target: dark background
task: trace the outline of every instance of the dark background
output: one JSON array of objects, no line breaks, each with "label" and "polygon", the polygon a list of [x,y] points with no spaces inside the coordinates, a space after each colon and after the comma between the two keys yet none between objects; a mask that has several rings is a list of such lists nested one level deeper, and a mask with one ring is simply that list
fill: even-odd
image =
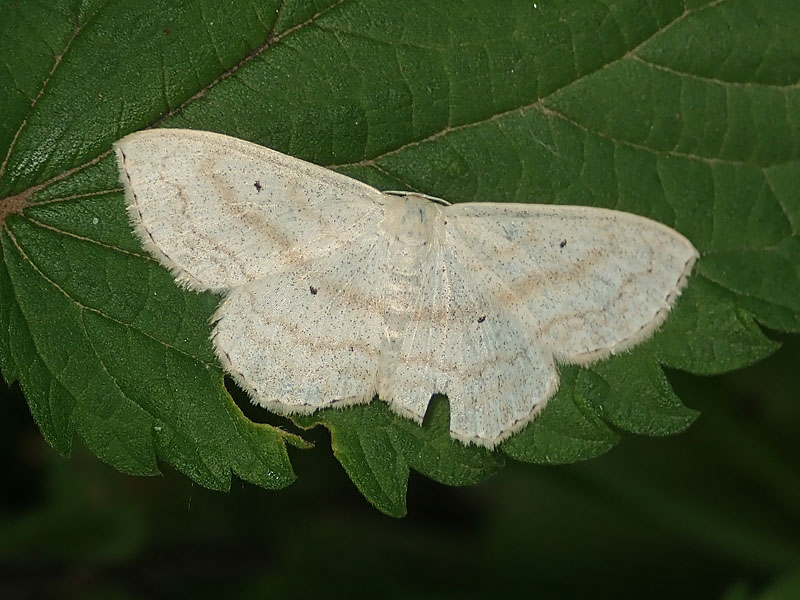
[{"label": "dark background", "polygon": [[451,489],[412,473],[408,498],[409,516],[399,521],[381,514],[360,495],[331,454],[327,432],[319,427],[310,433],[317,447],[307,452],[289,448],[299,480],[286,490],[271,493],[234,479],[230,494],[207,491],[162,464],[164,477],[139,478],[122,475],[91,456],[76,439],[72,458],[59,457],[41,438],[17,386],[4,389],[0,409],[0,459],[4,464],[0,508],[0,598],[242,598],[318,596],[456,598],[519,594],[534,598],[594,597],[769,599],[800,598],[800,430],[800,397],[795,385],[800,367],[800,336],[773,336],[785,344],[774,356],[748,369],[715,378],[668,373],[682,401],[703,413],[686,433],[668,438],[646,438],[625,434],[620,445],[602,458],[577,465],[546,467],[513,463],[479,486]]}]

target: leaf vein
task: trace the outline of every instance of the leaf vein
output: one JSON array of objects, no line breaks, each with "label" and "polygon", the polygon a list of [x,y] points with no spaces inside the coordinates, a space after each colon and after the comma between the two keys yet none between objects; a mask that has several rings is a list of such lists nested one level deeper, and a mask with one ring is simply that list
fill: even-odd
[{"label": "leaf vein", "polygon": [[67,41],[59,54],[55,54],[53,64],[50,71],[44,79],[38,92],[31,102],[28,112],[28,116],[24,117],[12,138],[5,156],[0,164],[0,180],[4,175],[9,161],[18,139],[28,122],[28,117],[33,111],[36,106],[43,95],[47,86],[74,42],[83,30],[101,10],[101,6],[98,7],[89,19],[87,19],[83,26],[75,24],[72,36]]},{"label": "leaf vein", "polygon": [[774,89],[782,91],[800,89],[800,81],[787,84],[780,84],[757,82],[750,82],[725,80],[710,76],[683,71],[646,59],[637,54],[632,54],[630,58],[656,70],[671,74],[676,76],[699,81],[705,83],[711,83],[726,87],[736,87],[766,89]]},{"label": "leaf vein", "polygon": [[327,168],[338,168],[348,166],[371,166],[375,161],[432,141],[456,131],[473,128],[510,115],[517,112],[523,112],[535,108],[543,106],[544,101],[574,84],[586,78],[609,68],[634,55],[646,44],[651,42],[659,36],[697,11],[714,7],[728,0],[716,0],[707,6],[684,10],[684,12],[672,21],[667,23],[659,29],[620,56],[581,75],[576,79],[554,89],[547,94],[525,105],[515,107],[489,115],[485,118],[456,125],[452,125],[448,118],[448,126],[426,137],[402,144],[391,150],[361,161],[331,165]]}]

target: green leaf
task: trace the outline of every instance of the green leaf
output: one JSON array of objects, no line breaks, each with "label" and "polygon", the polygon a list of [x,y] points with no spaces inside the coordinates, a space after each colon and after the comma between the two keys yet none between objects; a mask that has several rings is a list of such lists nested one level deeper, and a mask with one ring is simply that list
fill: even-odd
[{"label": "green leaf", "polygon": [[800,332],[800,69],[799,14],[790,0],[638,0],[486,3],[474,0],[404,4],[380,0],[308,0],[253,2],[54,0],[48,3],[5,3],[0,29],[0,362],[5,380],[19,381],[44,437],[62,453],[69,453],[75,431],[99,457],[127,473],[154,474],[161,459],[207,487],[227,489],[232,473],[267,488],[282,487],[293,479],[284,443],[303,444],[283,430],[247,420],[228,396],[208,338],[217,297],[183,291],[139,246],[129,229],[110,147],[115,140],[139,128],[165,126],[215,130],[244,138],[334,168],[382,188],[407,188],[459,201],[503,201],[584,204],[627,210],[662,221],[687,235],[702,253],[689,285],[664,327],[647,344],[589,368],[563,367],[560,391],[534,423],[493,453],[454,444],[448,437],[446,402],[434,402],[422,428],[394,415],[381,403],[297,419],[302,424],[321,423],[330,430],[334,452],[366,497],[387,514],[404,514],[407,476],[411,468],[450,485],[478,482],[499,467],[503,454],[529,462],[564,463],[595,457],[615,445],[621,431],[663,436],[683,430],[695,417],[671,391],[661,365],[701,374],[718,373],[758,361],[776,348],[758,326]]},{"label": "green leaf", "polygon": [[561,370],[560,391],[549,403],[541,415],[519,434],[510,439],[502,445],[503,452],[520,461],[550,464],[569,463],[601,455],[614,446],[619,441],[619,435],[610,429],[600,417],[599,408],[590,400],[596,382],[590,371],[569,367]]},{"label": "green leaf", "polygon": [[367,406],[323,411],[312,417],[295,417],[295,421],[306,427],[321,423],[331,430],[331,442],[334,453],[358,488],[375,506],[387,514],[398,517],[406,514],[405,502],[406,490],[410,467],[435,480],[448,485],[465,485],[479,482],[495,472],[502,463],[500,456],[482,448],[466,447],[449,436],[449,413],[445,399],[436,395],[428,409],[423,427],[405,419],[399,419],[385,403],[375,402]]}]

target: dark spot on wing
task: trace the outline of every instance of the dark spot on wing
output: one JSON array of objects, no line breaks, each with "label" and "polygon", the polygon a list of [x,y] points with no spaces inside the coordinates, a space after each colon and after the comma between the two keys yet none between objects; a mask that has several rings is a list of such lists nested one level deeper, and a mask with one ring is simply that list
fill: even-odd
[{"label": "dark spot on wing", "polygon": [[260,181],[255,181],[254,184],[255,189],[259,192],[263,189],[262,185],[261,185]]},{"label": "dark spot on wing", "polygon": [[482,323],[486,320],[486,316],[484,315],[480,317],[477,320],[478,323]]},{"label": "dark spot on wing", "polygon": [[309,285],[309,290],[312,295],[316,295],[318,293],[318,289],[312,285],[310,287]]},{"label": "dark spot on wing", "polygon": [[560,245],[561,248],[564,248],[566,246],[567,242],[565,239],[561,241],[559,245]]}]

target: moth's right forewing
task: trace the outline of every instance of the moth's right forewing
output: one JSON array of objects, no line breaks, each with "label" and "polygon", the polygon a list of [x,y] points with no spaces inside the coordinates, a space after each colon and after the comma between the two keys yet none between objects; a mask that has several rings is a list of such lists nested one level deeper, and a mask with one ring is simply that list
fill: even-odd
[{"label": "moth's right forewing", "polygon": [[587,207],[546,205],[464,204],[451,207],[454,238],[470,252],[476,272],[480,272],[493,302],[509,311],[524,312],[535,336],[561,362],[586,363],[623,351],[648,338],[661,324],[683,288],[698,254],[692,244],[681,234],[657,222],[630,213]]}]

